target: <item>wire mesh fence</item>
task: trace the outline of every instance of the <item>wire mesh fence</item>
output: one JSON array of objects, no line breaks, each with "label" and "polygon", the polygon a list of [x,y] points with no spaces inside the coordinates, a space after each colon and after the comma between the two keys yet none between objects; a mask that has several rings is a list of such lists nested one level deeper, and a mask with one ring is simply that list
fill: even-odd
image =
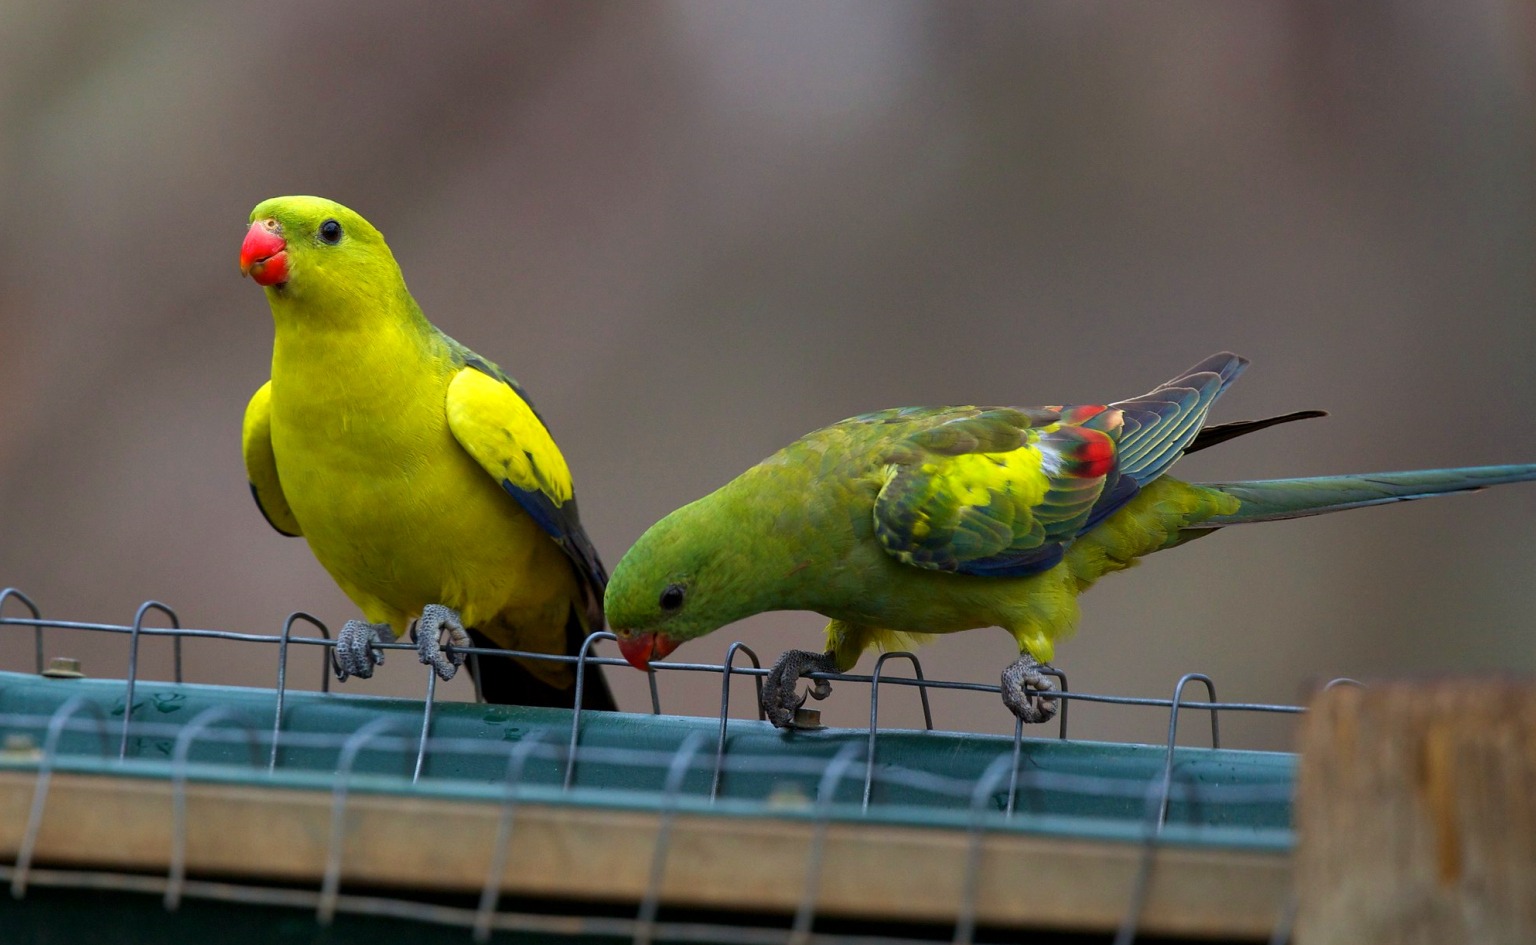
[{"label": "wire mesh fence", "polygon": [[[650,712],[663,724],[662,677],[669,673],[716,673],[721,682],[718,714],[652,738],[610,731],[602,713],[579,709],[589,667],[628,664],[591,653],[609,633],[593,633],[575,656],[460,648],[471,659],[543,659],[575,665],[577,710],[525,710],[537,723],[490,738],[461,726],[458,704],[438,704],[430,667],[422,701],[410,705],[364,696],[327,696],[334,643],[323,621],[296,612],[272,635],[182,627],[173,608],[150,600],[127,625],[51,620],[20,590],[0,591],[0,629],[10,641],[29,630],[38,674],[46,674],[48,629],[124,635],[128,676],[56,697],[49,712],[13,711],[5,705],[5,676],[0,673],[0,732],[9,740],[0,765],[32,773],[31,801],[13,865],[0,868],[15,898],[36,886],[153,893],[172,911],[191,898],[312,910],[322,924],[340,914],[386,916],[464,928],[482,941],[497,931],[654,940],[792,944],[866,941],[870,936],[816,930],[830,831],[841,826],[921,825],[965,837],[949,941],[969,944],[988,920],[977,907],[986,842],[1009,835],[1069,836],[1084,823],[1116,825],[1113,841],[1135,845],[1135,870],[1113,940],[1127,944],[1137,937],[1160,852],[1205,843],[1288,849],[1290,780],[1288,760],[1254,778],[1202,760],[1202,751],[1225,762],[1240,753],[1219,752],[1223,713],[1302,713],[1299,706],[1218,701],[1212,679],[1196,672],[1182,676],[1165,699],[1073,692],[1059,671],[1061,708],[1049,741],[1027,737],[1019,724],[1011,738],[935,734],[926,694],[936,688],[998,693],[998,685],[926,678],[915,654],[883,653],[868,674],[817,674],[813,677],[869,687],[868,728],[767,736],[765,723],[730,717],[732,676],[765,677],[759,656],[740,642],[729,645],[720,663],[652,663]],[[342,891],[350,804],[359,793],[434,796],[448,789],[454,797],[496,806],[498,814],[475,907]],[[508,861],[516,857],[520,809],[563,802],[647,812],[656,818],[649,865],[631,917],[501,908]],[[795,822],[808,830],[796,900],[786,923],[670,922],[661,908],[680,815]],[[313,888],[189,877],[187,850],[189,785],[318,786],[332,795],[324,867]],[[61,772],[113,773],[168,781],[172,808],[170,850],[162,874],[34,865],[54,777]],[[276,686],[255,703],[213,691],[192,701],[203,708],[177,722],[145,718],[137,650],[145,636],[171,638],[175,691],[183,692],[180,642],[190,638],[272,647]],[[1070,746],[1069,709],[1074,702],[1163,708],[1168,714],[1167,741],[1124,754],[1112,766],[1058,762],[1049,745]],[[925,732],[880,729],[880,691],[891,685],[916,688],[923,700]],[[296,646],[319,650],[322,695],[288,691]],[[320,730],[295,723],[295,699],[307,714],[327,700],[365,708]],[[1175,747],[1179,724],[1188,710],[1209,714],[1211,750]],[[1284,909],[1264,919],[1276,943],[1287,940],[1289,920]],[[912,676],[890,675],[891,660],[910,662]],[[1259,828],[1233,838],[1233,824]],[[381,649],[416,649],[402,642]],[[1206,701],[1190,700],[1192,685]]]}]

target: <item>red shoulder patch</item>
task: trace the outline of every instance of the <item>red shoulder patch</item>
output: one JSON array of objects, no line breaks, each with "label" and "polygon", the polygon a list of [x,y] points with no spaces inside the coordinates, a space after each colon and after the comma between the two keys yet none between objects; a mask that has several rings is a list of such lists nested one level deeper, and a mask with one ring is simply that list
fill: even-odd
[{"label": "red shoulder patch", "polygon": [[1062,472],[1074,478],[1100,478],[1107,475],[1116,462],[1116,444],[1112,437],[1099,430],[1077,426],[1066,426],[1043,438],[1042,442],[1048,441],[1062,461]]}]

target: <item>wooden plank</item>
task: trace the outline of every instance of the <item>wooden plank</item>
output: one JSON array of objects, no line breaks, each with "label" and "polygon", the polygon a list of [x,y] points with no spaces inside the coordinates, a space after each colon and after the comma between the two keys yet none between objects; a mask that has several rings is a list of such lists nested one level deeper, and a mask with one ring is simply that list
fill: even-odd
[{"label": "wooden plank", "polygon": [[1536,685],[1505,682],[1420,682],[1333,689],[1319,694],[1303,727],[1296,816],[1300,840],[1297,856],[1298,940],[1303,945],[1342,943],[1536,943]]},{"label": "wooden plank", "polygon": [[[1105,930],[1114,928],[1129,900],[1141,849],[1135,845],[991,834],[983,842],[978,912],[984,924]],[[498,805],[359,793],[349,799],[343,858],[343,882],[478,891],[484,883],[500,814]],[[191,783],[187,794],[189,871],[194,874],[319,885],[328,851],[332,799],[329,792]],[[656,813],[528,803],[519,805],[503,887],[508,893],[634,902],[644,894],[660,820]],[[959,905],[969,838],[965,831],[835,824],[828,830],[818,914],[953,922]],[[795,910],[803,884],[813,828],[807,823],[679,814],[662,889],[665,903],[770,912]],[[53,777],[35,862],[155,872],[167,869],[171,846],[171,785],[161,781],[59,773]],[[1289,890],[1287,855],[1167,847],[1159,851],[1141,927],[1149,932],[1267,939]],[[31,773],[0,770],[0,859],[13,860],[24,830],[36,780]]]}]

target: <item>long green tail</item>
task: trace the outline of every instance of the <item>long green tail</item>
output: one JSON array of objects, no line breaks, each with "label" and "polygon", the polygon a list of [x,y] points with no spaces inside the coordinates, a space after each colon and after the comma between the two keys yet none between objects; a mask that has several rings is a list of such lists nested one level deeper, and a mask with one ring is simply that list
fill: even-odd
[{"label": "long green tail", "polygon": [[1222,483],[1200,483],[1204,487],[1218,490],[1240,500],[1241,508],[1237,513],[1212,518],[1190,527],[1200,529],[1239,524],[1290,519],[1355,508],[1478,490],[1490,486],[1536,479],[1536,464],[1512,465],[1380,473],[1373,474]]}]

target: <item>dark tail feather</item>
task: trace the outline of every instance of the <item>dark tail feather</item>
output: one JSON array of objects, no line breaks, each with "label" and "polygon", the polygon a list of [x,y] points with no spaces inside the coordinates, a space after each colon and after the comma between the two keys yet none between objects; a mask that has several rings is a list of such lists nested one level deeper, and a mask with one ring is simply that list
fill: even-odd
[{"label": "dark tail feather", "polygon": [[[563,689],[550,685],[531,674],[517,659],[482,656],[478,659],[480,674],[475,680],[486,703],[574,709],[575,687]],[[600,665],[588,665],[584,673],[583,710],[616,711],[617,707]],[[577,655],[585,638],[581,622],[573,608],[566,629],[566,655]],[[475,647],[498,648],[495,643],[475,629],[469,629]],[[475,660],[468,662],[472,675]]]},{"label": "dark tail feather", "polygon": [[1327,417],[1328,412],[1320,410],[1304,410],[1258,420],[1230,422],[1206,426],[1200,431],[1183,451],[1185,455],[1225,442],[1229,440],[1273,426],[1300,420]]},{"label": "dark tail feather", "polygon": [[1222,483],[1201,483],[1204,487],[1219,490],[1240,500],[1241,506],[1236,513],[1212,518],[1198,524],[1195,528],[1212,528],[1235,524],[1291,519],[1348,509],[1478,490],[1490,486],[1536,479],[1536,464],[1513,465],[1381,473],[1364,475]]}]

